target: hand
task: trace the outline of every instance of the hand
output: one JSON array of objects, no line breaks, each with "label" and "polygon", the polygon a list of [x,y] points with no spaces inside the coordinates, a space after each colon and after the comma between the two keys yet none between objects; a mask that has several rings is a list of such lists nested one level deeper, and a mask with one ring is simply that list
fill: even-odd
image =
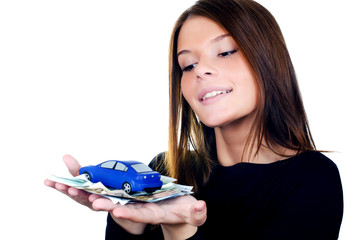
[{"label": "hand", "polygon": [[[44,182],[46,186],[51,187],[59,191],[68,196],[77,202],[93,210],[98,211],[103,209],[96,208],[93,207],[93,202],[98,199],[103,199],[108,205],[112,204],[113,205],[111,201],[100,196],[95,194],[91,194],[85,191],[75,188],[59,183],[46,179]],[[136,234],[141,234],[144,230],[146,224],[140,224],[131,222],[127,220],[118,219],[118,224],[131,233]],[[81,166],[76,159],[69,155],[64,155],[63,160],[69,171],[72,176],[75,176],[79,175],[79,170]]]},{"label": "hand", "polygon": [[206,220],[206,205],[204,201],[198,201],[193,197],[189,195],[184,196],[155,203],[137,203],[121,206],[112,204],[109,200],[102,198],[98,199],[93,202],[93,207],[98,210],[110,211],[112,217],[118,224],[123,223],[125,219],[133,222],[148,224],[161,224],[164,233],[165,239],[184,239],[192,236],[197,230],[197,226],[201,226]]},{"label": "hand", "polygon": [[[48,179],[47,178],[44,182],[46,186],[52,187],[53,188],[59,191],[68,196],[79,203],[92,209],[92,202],[97,199],[101,197],[100,196],[83,191],[60,183],[54,182]],[[63,160],[68,169],[72,176],[76,176],[79,175],[79,170],[81,166],[80,165],[76,159],[69,155],[64,155]]]},{"label": "hand", "polygon": [[[141,203],[129,204],[124,206],[114,205],[110,200],[95,194],[91,194],[79,189],[74,188],[46,179],[44,182],[46,186],[52,187],[70,197],[79,203],[86,206],[95,211],[109,211],[115,222],[132,234],[139,234],[143,233],[144,229],[147,224],[161,224],[164,234],[166,239],[184,239],[193,235],[197,231],[197,226],[201,226],[206,220],[206,205],[204,201],[198,201],[193,197],[189,195],[156,203]],[[77,160],[69,155],[64,155],[63,160],[69,171],[73,176],[77,176],[81,167]]]}]

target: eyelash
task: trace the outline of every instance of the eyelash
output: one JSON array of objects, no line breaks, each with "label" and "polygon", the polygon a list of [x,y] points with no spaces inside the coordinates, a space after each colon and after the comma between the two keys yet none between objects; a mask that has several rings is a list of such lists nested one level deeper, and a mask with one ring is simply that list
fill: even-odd
[{"label": "eyelash", "polygon": [[[234,49],[234,50],[223,52],[217,55],[219,57],[227,57],[237,52],[237,49]],[[182,69],[183,72],[187,72],[192,71],[192,70],[196,65],[196,63],[189,65]]]},{"label": "eyelash", "polygon": [[219,55],[217,56],[226,57],[235,53],[236,51],[237,53],[237,49],[234,49],[234,50],[223,52],[219,54],[217,54]]},{"label": "eyelash", "polygon": [[192,70],[196,65],[197,64],[193,64],[189,65],[182,69],[183,72],[188,72]]}]

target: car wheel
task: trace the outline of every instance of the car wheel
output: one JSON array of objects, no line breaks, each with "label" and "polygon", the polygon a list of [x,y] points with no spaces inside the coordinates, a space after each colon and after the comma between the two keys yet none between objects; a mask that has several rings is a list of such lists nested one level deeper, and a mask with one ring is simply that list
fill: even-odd
[{"label": "car wheel", "polygon": [[88,172],[84,172],[83,174],[87,180],[91,181],[91,177],[89,173]]},{"label": "car wheel", "polygon": [[128,194],[132,192],[132,187],[130,183],[126,182],[124,184],[123,182],[122,189]]}]

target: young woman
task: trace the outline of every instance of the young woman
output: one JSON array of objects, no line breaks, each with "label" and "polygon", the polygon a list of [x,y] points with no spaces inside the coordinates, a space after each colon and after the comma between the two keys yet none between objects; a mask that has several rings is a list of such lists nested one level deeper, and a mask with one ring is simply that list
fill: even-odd
[{"label": "young woman", "polygon": [[[170,48],[170,103],[169,146],[168,153],[158,155],[150,165],[162,173],[177,178],[180,183],[194,186],[195,195],[181,197],[159,203],[132,204],[121,207],[113,204],[108,200],[46,179],[46,184],[63,192],[77,201],[95,210],[109,211],[106,239],[280,239],[319,239],[337,239],[343,212],[343,200],[341,183],[337,167],[332,161],[316,150],[311,136],[292,64],[281,31],[272,15],[262,6],[252,0],[200,0],[180,16],[173,31]],[[64,161],[73,175],[77,175],[80,166],[72,156],[65,156]]]}]

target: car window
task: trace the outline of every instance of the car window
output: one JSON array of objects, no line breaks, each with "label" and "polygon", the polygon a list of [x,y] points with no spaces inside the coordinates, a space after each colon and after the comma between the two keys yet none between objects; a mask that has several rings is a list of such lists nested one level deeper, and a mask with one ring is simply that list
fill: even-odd
[{"label": "car window", "polygon": [[101,164],[102,169],[103,168],[113,169],[114,165],[115,165],[115,161],[108,161]]},{"label": "car window", "polygon": [[127,166],[122,163],[118,162],[117,163],[115,167],[115,170],[126,171],[127,171],[128,167],[127,169]]},{"label": "car window", "polygon": [[147,172],[154,171],[151,168],[146,165],[141,163],[142,164],[134,164],[130,166],[135,169],[137,173]]}]

